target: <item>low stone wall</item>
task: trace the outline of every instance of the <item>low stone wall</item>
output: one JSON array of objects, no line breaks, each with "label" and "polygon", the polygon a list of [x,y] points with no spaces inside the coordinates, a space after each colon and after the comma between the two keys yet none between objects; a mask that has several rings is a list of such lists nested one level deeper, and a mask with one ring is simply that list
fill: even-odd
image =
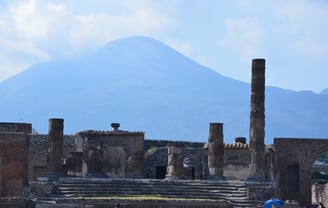
[{"label": "low stone wall", "polygon": [[[25,199],[17,198],[0,198],[0,207],[7,208],[30,208],[34,207],[31,202]],[[30,205],[32,206],[29,206]]]},{"label": "low stone wall", "polygon": [[[29,160],[28,167],[28,180],[31,181],[36,181],[38,177],[42,176],[46,170],[47,166],[47,149],[48,135],[43,135],[39,134],[37,135],[30,135],[29,138],[29,147],[28,152],[29,150],[28,156]],[[69,153],[71,152],[75,152],[77,149],[77,141],[79,137],[75,135],[64,135],[63,154],[62,158],[63,160],[68,157]]]},{"label": "low stone wall", "polygon": [[64,200],[62,201],[57,201],[56,204],[38,204],[35,208],[115,208],[117,204],[120,204],[120,208],[155,208],[153,207],[160,208],[231,208],[232,206],[223,201],[179,201],[171,200],[167,201],[163,200],[149,200],[145,201],[137,200],[122,200],[120,201],[114,200]]},{"label": "low stone wall", "polygon": [[45,197],[51,196],[55,187],[57,183],[55,182],[44,182],[38,181],[36,182],[31,182],[29,183],[30,191],[30,196],[28,197],[32,198]]},{"label": "low stone wall", "polygon": [[272,198],[273,194],[273,190],[271,182],[264,182],[248,181],[244,184],[246,184],[248,188],[248,198],[252,200],[259,200],[268,199]]},{"label": "low stone wall", "polygon": [[32,133],[32,124],[28,123],[18,123],[4,122],[0,122],[0,132],[17,132]]}]

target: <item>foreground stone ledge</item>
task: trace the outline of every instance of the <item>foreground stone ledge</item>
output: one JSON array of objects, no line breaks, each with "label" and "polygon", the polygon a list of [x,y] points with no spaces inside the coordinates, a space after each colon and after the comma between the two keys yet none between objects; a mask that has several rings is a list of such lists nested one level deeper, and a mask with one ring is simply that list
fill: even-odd
[{"label": "foreground stone ledge", "polygon": [[121,208],[151,208],[155,207],[162,208],[218,208],[230,208],[233,207],[225,201],[187,200],[173,200],[175,199],[169,200],[129,200],[121,199],[123,200],[111,199],[63,199],[59,198],[50,200],[44,198],[43,201],[37,204],[36,208],[83,208],[106,208],[115,207],[115,205],[119,203]]},{"label": "foreground stone ledge", "polygon": [[35,204],[31,201],[25,198],[15,197],[1,197],[0,200],[0,207],[7,208],[31,208],[35,207]]}]

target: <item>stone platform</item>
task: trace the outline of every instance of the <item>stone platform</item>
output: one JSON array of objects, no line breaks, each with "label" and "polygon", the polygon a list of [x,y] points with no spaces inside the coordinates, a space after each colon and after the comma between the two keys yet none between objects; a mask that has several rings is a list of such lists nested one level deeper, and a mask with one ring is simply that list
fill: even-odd
[{"label": "stone platform", "polygon": [[77,207],[90,207],[95,208],[114,207],[116,203],[120,203],[122,207],[140,207],[144,208],[151,207],[177,207],[181,208],[194,207],[260,207],[264,200],[259,199],[259,194],[250,193],[250,190],[264,194],[271,190],[271,185],[266,183],[261,183],[247,184],[243,181],[232,181],[182,180],[144,179],[128,179],[73,177],[62,177],[55,181],[40,181],[30,183],[31,187],[31,194],[34,198],[38,208]]}]

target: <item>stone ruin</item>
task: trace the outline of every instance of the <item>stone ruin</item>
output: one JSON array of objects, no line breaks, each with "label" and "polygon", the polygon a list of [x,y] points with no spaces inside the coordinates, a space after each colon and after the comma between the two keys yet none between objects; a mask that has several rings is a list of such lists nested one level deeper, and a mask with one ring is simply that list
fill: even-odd
[{"label": "stone ruin", "polygon": [[[275,138],[273,145],[264,145],[265,129],[265,59],[254,59],[252,63],[250,126],[249,144],[246,143],[246,138],[238,137],[233,144],[224,143],[223,134],[223,123],[209,123],[209,136],[207,142],[191,142],[156,140],[148,140],[144,138],[144,131],[136,132],[121,130],[119,123],[112,123],[112,129],[103,131],[91,130],[78,131],[75,135],[64,135],[64,120],[60,118],[49,118],[49,130],[47,135],[32,134],[32,124],[26,123],[0,123],[0,206],[13,207],[48,207],[39,205],[35,200],[42,199],[52,196],[58,185],[59,181],[86,181],[90,182],[121,181],[131,182],[139,184],[155,182],[160,186],[160,182],[171,183],[173,187],[178,187],[182,181],[185,186],[192,184],[196,181],[209,189],[214,182],[215,186],[232,184],[236,187],[242,183],[247,203],[236,205],[227,203],[231,200],[227,195],[225,202],[209,203],[203,207],[215,206],[220,203],[220,207],[252,207],[259,206],[267,199],[275,197],[290,201],[297,201],[296,205],[310,206],[313,198],[311,179],[312,172],[322,170],[313,166],[316,159],[321,153],[328,150],[328,140],[324,139],[294,138]],[[103,207],[101,202],[90,202],[90,207]],[[192,203],[185,205],[174,205],[178,207],[192,207]],[[130,207],[127,202],[123,207]],[[146,208],[146,203],[139,206]]]}]

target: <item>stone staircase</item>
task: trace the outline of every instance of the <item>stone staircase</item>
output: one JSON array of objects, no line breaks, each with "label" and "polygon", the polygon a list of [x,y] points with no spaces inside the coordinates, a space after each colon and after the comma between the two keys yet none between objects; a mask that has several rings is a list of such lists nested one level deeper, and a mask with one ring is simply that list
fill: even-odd
[{"label": "stone staircase", "polygon": [[233,207],[256,207],[262,203],[258,201],[252,201],[248,199],[248,188],[243,181],[216,181],[194,180],[168,180],[146,179],[121,179],[99,178],[61,178],[58,183],[54,191],[54,195],[59,198],[71,199],[80,197],[87,198],[124,197],[135,197],[139,196],[152,197],[159,197],[179,200],[181,199],[217,201],[221,200],[226,201]]}]

